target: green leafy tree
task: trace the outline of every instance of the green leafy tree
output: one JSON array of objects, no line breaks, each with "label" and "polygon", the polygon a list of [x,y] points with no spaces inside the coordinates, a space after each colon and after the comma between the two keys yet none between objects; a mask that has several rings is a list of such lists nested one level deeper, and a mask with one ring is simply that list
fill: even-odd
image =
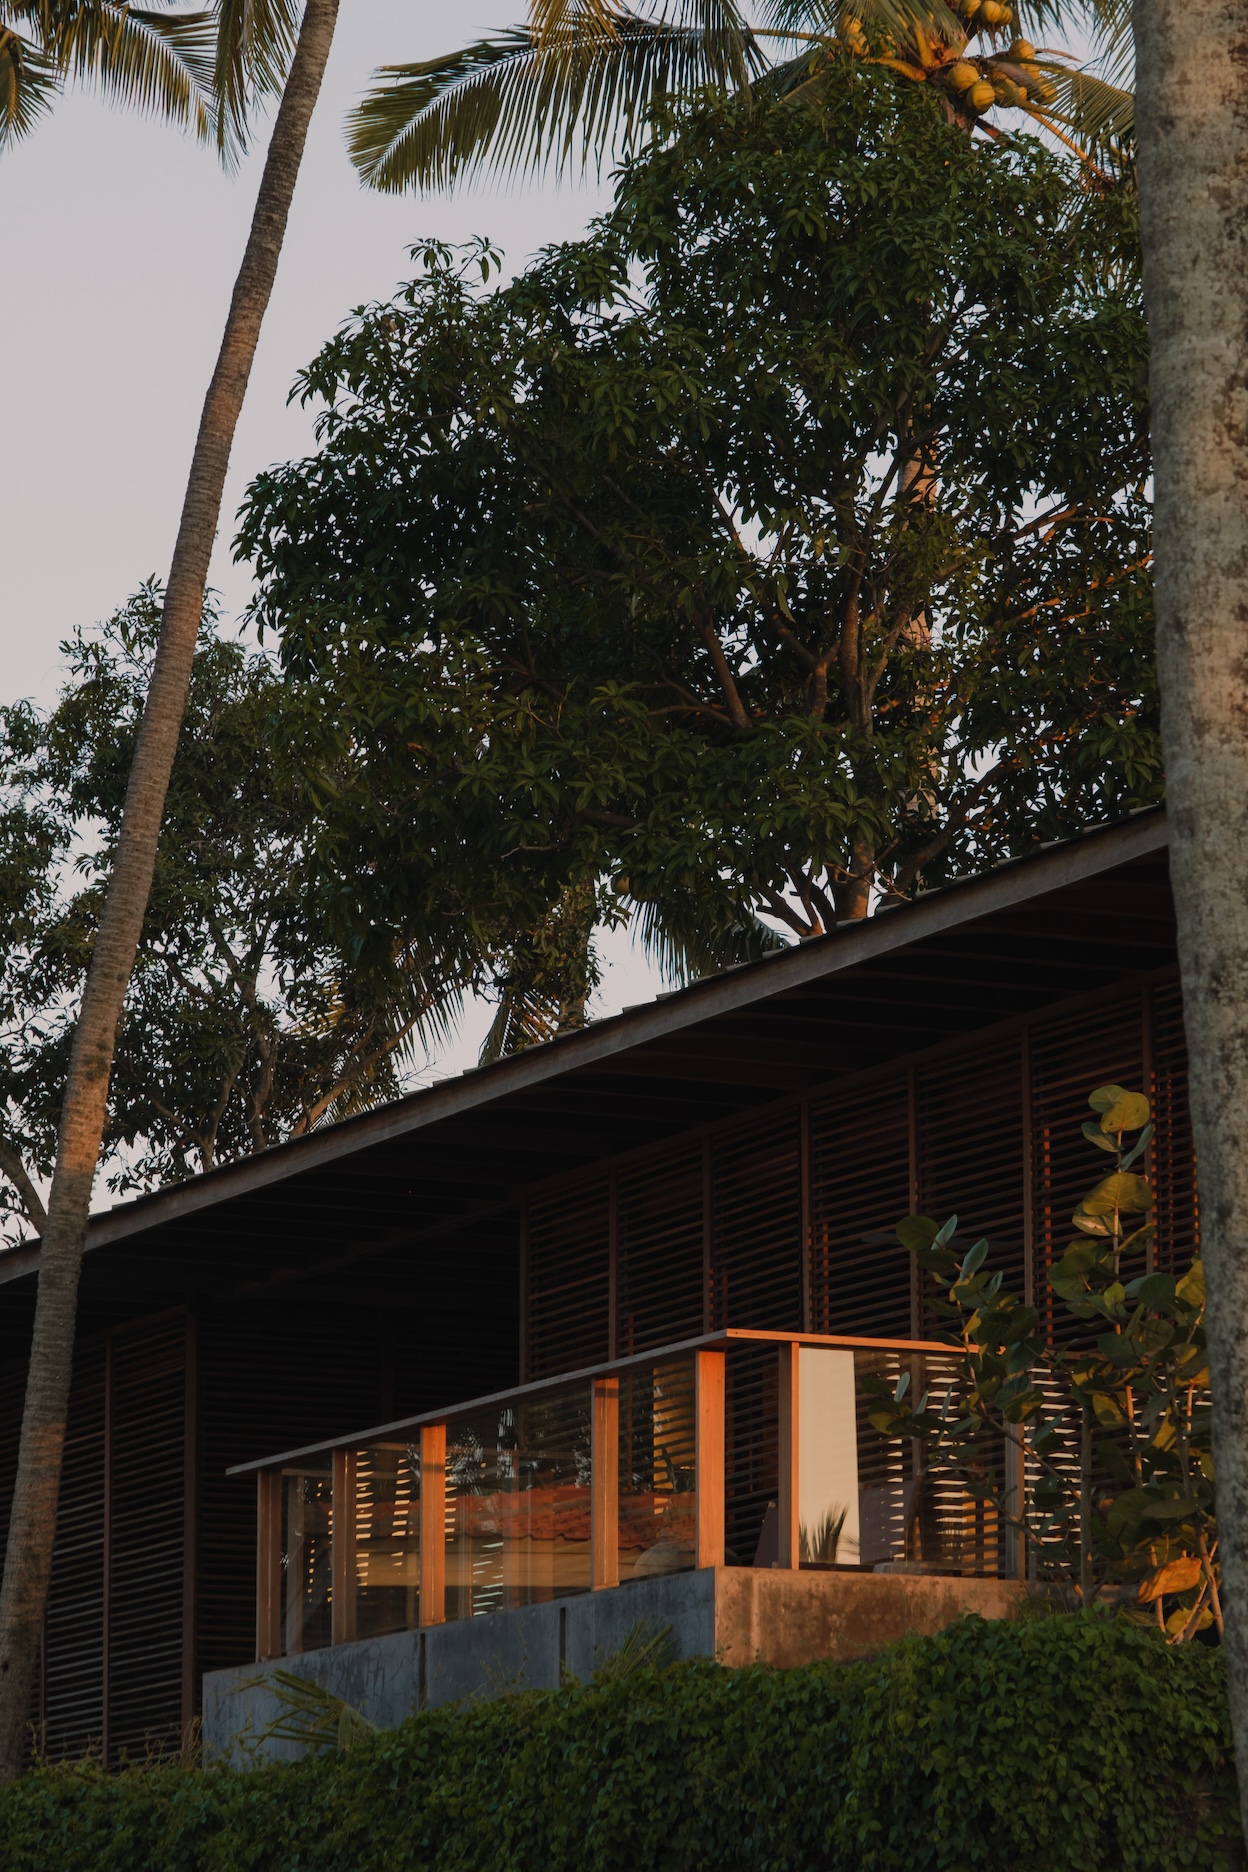
[{"label": "green leafy tree", "polygon": [[[381,999],[334,947],[307,871],[318,815],[304,782],[302,752],[312,700],[281,679],[270,660],[223,638],[205,618],[171,784],[154,884],[117,1049],[106,1143],[110,1188],[147,1189],[251,1152],[401,1090],[414,1044],[441,1030],[449,985],[436,998],[413,952],[402,955]],[[86,972],[160,620],[161,592],[150,583],[98,632],[80,632],[64,648],[71,677],[47,717],[23,703],[0,711],[0,1086],[6,1102],[0,1125],[0,1206],[39,1230],[45,1218],[36,1187],[50,1172],[76,1001]]]},{"label": "green leafy tree", "polygon": [[337,698],[320,756],[327,783],[324,873],[352,880],[342,899],[386,953],[401,931],[462,931],[476,917],[536,930],[577,892],[587,917],[615,900],[679,976],[761,952],[781,929],[803,938],[899,896],[1156,799],[1160,785],[1151,679],[1143,339],[1130,195],[1085,188],[1077,172],[1029,142],[995,153],[956,132],[932,98],[889,75],[843,68],[819,109],[709,102],[622,174],[616,206],[585,242],[549,253],[505,291],[473,289],[477,256],[426,248],[424,277],[350,323],[301,378],[300,394],[322,404],[319,453],[259,478],[249,492],[238,546],[257,562],[260,623],[279,634],[286,668]]},{"label": "green leafy tree", "polygon": [[1182,1277],[1146,1269],[1152,1199],[1147,1179],[1134,1169],[1154,1135],[1146,1096],[1109,1084],[1089,1095],[1095,1118],[1082,1126],[1090,1143],[1115,1161],[1073,1213],[1076,1235],[1049,1274],[1050,1289],[1066,1304],[1067,1321],[1048,1319],[1003,1288],[1003,1275],[989,1269],[990,1245],[981,1239],[962,1255],[953,1248],[957,1217],[939,1226],[927,1217],[909,1216],[896,1231],[941,1293],[935,1304],[961,1354],[960,1378],[940,1395],[911,1396],[908,1373],[891,1393],[882,1381],[864,1381],[877,1403],[869,1420],[886,1435],[919,1439],[932,1474],[956,1478],[974,1501],[991,1503],[1004,1523],[1025,1539],[1042,1573],[1077,1573],[1084,1604],[1109,1588],[1139,1617],[1155,1618],[1174,1642],[1189,1639],[1210,1623],[1222,1631],[1203,1269],[1198,1259]]}]

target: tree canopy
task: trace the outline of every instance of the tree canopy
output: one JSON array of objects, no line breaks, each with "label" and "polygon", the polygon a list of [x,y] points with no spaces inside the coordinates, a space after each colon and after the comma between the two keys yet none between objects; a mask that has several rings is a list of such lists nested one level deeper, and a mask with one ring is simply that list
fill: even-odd
[{"label": "tree canopy", "polygon": [[[336,949],[308,870],[316,818],[301,772],[309,701],[274,669],[270,660],[220,636],[209,615],[202,632],[143,940],[118,1042],[106,1152],[112,1189],[142,1189],[259,1149],[319,1121],[399,1091],[411,1041],[437,1028],[437,1012],[410,953],[393,972],[382,999],[370,993]],[[0,711],[0,1171],[0,1215],[41,1223],[35,1184],[50,1171],[77,998],[97,926],[160,617],[161,592],[150,583],[98,631],[79,631],[65,647],[70,675],[55,708],[45,716],[23,702]]]},{"label": "tree canopy", "polygon": [[470,928],[577,926],[583,955],[593,915],[634,914],[677,974],[756,954],[780,927],[799,936],[1157,799],[1161,784],[1150,651],[1146,358],[1132,193],[1097,185],[1028,138],[976,144],[919,88],[844,60],[814,106],[706,99],[621,170],[615,205],[584,241],[547,252],[505,289],[483,290],[490,254],[424,247],[421,275],[390,303],[362,310],[303,374],[296,391],[321,405],[318,453],[259,477],[249,492],[238,542],[261,578],[256,611],[291,673],[332,693],[317,756],[327,803],[318,860],[361,947],[383,958],[414,931],[452,949]]}]

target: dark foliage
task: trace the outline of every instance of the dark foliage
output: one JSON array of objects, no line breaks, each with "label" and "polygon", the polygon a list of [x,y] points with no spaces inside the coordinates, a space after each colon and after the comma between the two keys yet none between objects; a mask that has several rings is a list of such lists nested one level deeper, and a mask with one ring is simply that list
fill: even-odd
[{"label": "dark foliage", "polygon": [[421,1716],[338,1753],[257,1771],[144,1769],[109,1777],[93,1766],[41,1770],[0,1794],[0,1859],[13,1872],[437,1872],[951,1872],[980,1867],[1021,1872],[1223,1872],[1242,1866],[1222,1654],[1200,1645],[1173,1647],[1111,1618],[1076,1614],[1007,1625],[968,1619],[936,1638],[910,1640],[857,1665],[727,1671],[709,1662]]}]

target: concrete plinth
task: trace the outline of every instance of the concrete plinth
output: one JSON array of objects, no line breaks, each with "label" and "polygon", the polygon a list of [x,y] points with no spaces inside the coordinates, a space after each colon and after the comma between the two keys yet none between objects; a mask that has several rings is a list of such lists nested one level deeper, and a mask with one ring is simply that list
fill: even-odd
[{"label": "concrete plinth", "polygon": [[[208,1753],[246,1759],[254,1741],[282,1710],[272,1682],[277,1671],[295,1672],[342,1697],[381,1727],[393,1726],[420,1708],[494,1697],[518,1690],[557,1687],[566,1669],[583,1679],[616,1650],[640,1619],[655,1627],[669,1626],[680,1657],[711,1656],[730,1667],[760,1662],[786,1668],[818,1659],[845,1661],[873,1653],[908,1632],[934,1633],[970,1611],[988,1618],[1014,1617],[1027,1589],[1012,1581],[947,1576],[740,1568],[718,1568],[631,1582],[615,1589],[329,1648],[294,1657],[210,1673],[204,1678],[204,1742]],[[261,1751],[266,1760],[298,1754],[293,1744],[268,1742]]]}]

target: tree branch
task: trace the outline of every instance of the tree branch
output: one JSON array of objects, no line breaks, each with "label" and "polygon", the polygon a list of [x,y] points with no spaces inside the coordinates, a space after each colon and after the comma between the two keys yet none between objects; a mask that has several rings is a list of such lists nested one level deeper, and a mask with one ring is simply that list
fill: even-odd
[{"label": "tree branch", "polygon": [[20,1154],[6,1139],[0,1136],[0,1169],[14,1186],[19,1194],[28,1219],[41,1235],[47,1220],[46,1210],[26,1170]]}]

